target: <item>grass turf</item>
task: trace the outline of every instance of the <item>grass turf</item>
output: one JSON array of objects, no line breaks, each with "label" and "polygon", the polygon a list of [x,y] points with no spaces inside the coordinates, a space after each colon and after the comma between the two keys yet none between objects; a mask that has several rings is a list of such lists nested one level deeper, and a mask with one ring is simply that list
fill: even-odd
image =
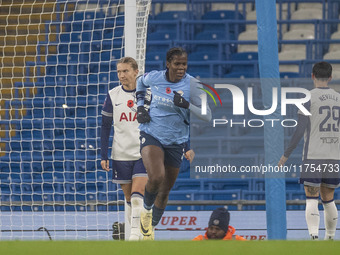
[{"label": "grass turf", "polygon": [[260,255],[271,254],[287,254],[291,255],[298,254],[306,254],[310,255],[315,254],[339,254],[340,246],[340,241],[251,241],[247,242],[235,241],[160,241],[136,242],[102,241],[0,241],[0,253],[4,255],[16,254],[31,255],[74,255],[78,254],[85,255],[117,254],[121,255],[130,254],[140,255],[145,254],[151,255],[155,254],[160,255],[180,255],[178,254],[191,255],[203,254],[207,255],[224,254],[224,255],[231,254],[243,255],[244,254]]}]

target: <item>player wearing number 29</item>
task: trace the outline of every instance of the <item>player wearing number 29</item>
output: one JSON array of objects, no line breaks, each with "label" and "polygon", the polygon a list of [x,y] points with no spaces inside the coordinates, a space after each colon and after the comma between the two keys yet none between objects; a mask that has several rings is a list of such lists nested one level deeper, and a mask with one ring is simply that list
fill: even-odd
[{"label": "player wearing number 29", "polygon": [[[147,171],[149,178],[145,188],[144,203],[144,209],[141,215],[141,231],[145,239],[154,239],[153,227],[159,222],[166,206],[168,199],[169,193],[176,180],[182,160],[186,142],[189,140],[189,123],[190,111],[202,120],[209,121],[211,118],[211,111],[207,105],[207,115],[201,115],[201,85],[198,80],[186,73],[187,67],[187,54],[183,48],[170,48],[166,55],[166,65],[167,69],[162,71],[153,71],[140,77],[137,82],[137,89],[136,94],[138,107],[137,114],[137,121],[141,123],[140,127],[141,134],[140,138],[142,159]],[[144,107],[144,99],[147,88],[151,88],[152,99],[149,113]]]},{"label": "player wearing number 29", "polygon": [[147,175],[140,155],[139,134],[137,118],[137,109],[135,97],[136,89],[136,80],[138,73],[138,66],[136,61],[130,57],[124,57],[117,62],[117,72],[119,81],[122,85],[114,88],[110,90],[105,100],[102,111],[101,146],[101,165],[104,170],[109,171],[108,149],[109,145],[109,138],[113,121],[114,133],[112,151],[113,182],[120,184],[125,196],[128,205],[126,209],[131,227],[130,240],[139,240],[140,232],[139,228],[140,222],[140,214],[143,204],[144,187],[147,181]]},{"label": "player wearing number 29", "polygon": [[340,126],[340,94],[327,86],[332,77],[332,66],[326,62],[320,62],[313,65],[312,78],[315,87],[311,92],[311,100],[305,104],[311,115],[305,116],[299,111],[297,128],[287,148],[278,165],[281,166],[286,162],[291,153],[296,147],[302,136],[304,136],[303,163],[301,169],[300,183],[304,185],[306,197],[306,221],[311,239],[318,239],[319,224],[320,220],[318,206],[319,192],[324,209],[325,229],[326,227],[325,239],[334,239],[338,215],[337,209],[334,200],[334,190],[338,187],[340,182],[339,174],[340,146],[339,148]]}]

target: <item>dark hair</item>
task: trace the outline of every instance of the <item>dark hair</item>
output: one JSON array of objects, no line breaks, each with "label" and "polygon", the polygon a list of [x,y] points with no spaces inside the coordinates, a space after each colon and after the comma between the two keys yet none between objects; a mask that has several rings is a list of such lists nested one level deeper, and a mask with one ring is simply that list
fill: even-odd
[{"label": "dark hair", "polygon": [[122,58],[117,61],[117,65],[121,63],[128,64],[132,65],[131,66],[134,70],[138,70],[138,65],[135,59],[131,57],[124,57]]},{"label": "dark hair", "polygon": [[316,79],[321,80],[328,80],[332,75],[332,65],[327,62],[322,61],[315,64],[314,65],[312,70],[312,74],[314,75]]},{"label": "dark hair", "polygon": [[174,47],[170,49],[167,52],[166,56],[166,60],[167,62],[171,62],[173,58],[175,55],[178,56],[187,55],[187,53],[183,48],[179,47]]}]

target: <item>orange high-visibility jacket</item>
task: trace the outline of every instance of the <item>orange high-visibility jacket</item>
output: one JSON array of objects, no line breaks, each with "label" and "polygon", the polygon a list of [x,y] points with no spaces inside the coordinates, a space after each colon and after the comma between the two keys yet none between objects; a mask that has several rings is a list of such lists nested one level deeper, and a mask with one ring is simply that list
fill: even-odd
[{"label": "orange high-visibility jacket", "polygon": [[[246,239],[238,235],[234,235],[235,231],[235,228],[231,226],[228,226],[228,230],[225,236],[222,240],[233,240],[246,241]],[[193,239],[192,240],[200,241],[201,240],[209,240],[208,236],[207,238],[207,233],[204,234],[206,235],[199,235]]]}]

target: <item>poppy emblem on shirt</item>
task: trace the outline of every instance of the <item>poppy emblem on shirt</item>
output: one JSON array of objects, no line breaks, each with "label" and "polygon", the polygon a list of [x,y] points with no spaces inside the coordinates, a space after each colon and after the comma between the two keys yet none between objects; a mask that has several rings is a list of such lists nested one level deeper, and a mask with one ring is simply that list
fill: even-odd
[{"label": "poppy emblem on shirt", "polygon": [[130,109],[132,106],[133,108],[134,104],[133,100],[128,100],[127,105]]},{"label": "poppy emblem on shirt", "polygon": [[168,86],[166,89],[166,93],[169,94],[171,93],[171,90]]}]

